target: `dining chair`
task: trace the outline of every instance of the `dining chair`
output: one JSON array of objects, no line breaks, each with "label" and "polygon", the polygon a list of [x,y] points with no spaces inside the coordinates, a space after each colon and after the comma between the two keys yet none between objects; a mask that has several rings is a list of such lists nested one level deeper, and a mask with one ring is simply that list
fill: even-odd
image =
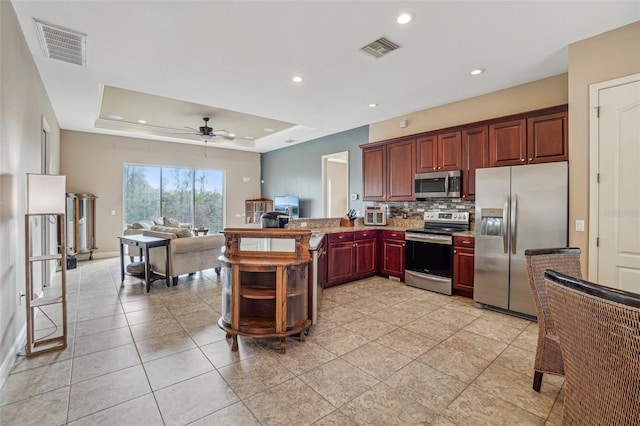
[{"label": "dining chair", "polygon": [[528,279],[536,310],[539,328],[534,370],[533,390],[540,391],[544,373],[559,375],[564,375],[564,366],[557,335],[550,316],[546,293],[544,286],[544,273],[546,269],[552,269],[577,278],[581,278],[580,257],[580,248],[550,248],[546,249],[535,249],[525,250],[526,267],[528,274]]},{"label": "dining chair", "polygon": [[545,272],[545,283],[551,315],[558,334],[565,370],[565,392],[563,408],[563,424],[606,425],[640,425],[640,295],[606,287],[550,270]]}]

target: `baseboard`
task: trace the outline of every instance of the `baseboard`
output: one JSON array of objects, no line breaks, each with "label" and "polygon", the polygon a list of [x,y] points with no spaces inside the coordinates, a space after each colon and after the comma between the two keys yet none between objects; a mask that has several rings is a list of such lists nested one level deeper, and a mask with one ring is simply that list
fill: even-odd
[{"label": "baseboard", "polygon": [[15,364],[16,359],[16,355],[22,350],[26,341],[26,333],[27,329],[26,324],[22,327],[21,331],[15,340],[5,358],[0,366],[0,389],[2,388],[8,376],[12,369]]},{"label": "baseboard", "polygon": [[[93,259],[101,259],[108,258],[119,257],[120,255],[119,251],[114,251],[116,252],[94,252],[92,256]],[[90,255],[86,254],[79,255],[75,255],[78,257],[78,261],[84,261],[89,260],[89,256]]]}]

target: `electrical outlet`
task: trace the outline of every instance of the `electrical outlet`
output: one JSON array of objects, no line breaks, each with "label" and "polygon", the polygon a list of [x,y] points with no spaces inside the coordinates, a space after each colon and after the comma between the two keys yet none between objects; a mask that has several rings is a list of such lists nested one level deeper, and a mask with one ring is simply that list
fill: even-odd
[{"label": "electrical outlet", "polygon": [[116,212],[116,210],[111,210],[111,215],[114,216],[115,216]]},{"label": "electrical outlet", "polygon": [[307,226],[307,222],[301,222],[300,225],[302,228],[306,228]]},{"label": "electrical outlet", "polygon": [[355,194],[350,194],[350,200],[354,201],[357,200],[358,200],[358,194],[354,193]]}]

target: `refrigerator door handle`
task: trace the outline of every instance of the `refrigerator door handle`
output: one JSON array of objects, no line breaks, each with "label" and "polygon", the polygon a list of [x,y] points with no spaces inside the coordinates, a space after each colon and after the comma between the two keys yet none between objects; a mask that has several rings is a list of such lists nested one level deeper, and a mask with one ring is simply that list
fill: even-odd
[{"label": "refrigerator door handle", "polygon": [[511,233],[511,248],[512,254],[516,255],[517,249],[517,195],[513,196],[511,216],[512,220]]},{"label": "refrigerator door handle", "polygon": [[502,229],[503,243],[503,249],[505,254],[509,253],[508,252],[508,236],[509,232],[508,215],[510,200],[509,194],[505,194],[505,201],[503,211]]}]

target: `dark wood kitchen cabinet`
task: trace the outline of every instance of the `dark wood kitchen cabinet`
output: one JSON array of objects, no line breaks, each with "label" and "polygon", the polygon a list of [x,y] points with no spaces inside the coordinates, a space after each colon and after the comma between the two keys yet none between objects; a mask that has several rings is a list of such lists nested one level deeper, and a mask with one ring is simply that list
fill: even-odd
[{"label": "dark wood kitchen cabinet", "polygon": [[475,239],[471,236],[453,236],[453,287],[457,294],[463,296],[472,298],[474,285],[474,245]]},{"label": "dark wood kitchen cabinet", "polygon": [[379,146],[362,148],[363,185],[363,200],[368,201],[384,201],[387,192],[386,183],[386,145],[377,145]]},{"label": "dark wood kitchen cabinet", "polygon": [[361,146],[363,151],[363,201],[409,201],[414,200],[413,194],[414,176],[415,170],[414,161],[415,139],[411,139],[392,142],[371,147]]},{"label": "dark wood kitchen cabinet", "polygon": [[527,123],[527,152],[529,164],[564,161],[568,161],[568,143],[567,112],[552,114],[528,118]]},{"label": "dark wood kitchen cabinet", "polygon": [[507,166],[514,165],[526,164],[526,157],[527,153],[526,144],[526,119],[519,119],[490,125],[489,130],[490,140],[489,144],[490,148],[489,158],[491,167]]},{"label": "dark wood kitchen cabinet", "polygon": [[379,240],[381,249],[380,252],[380,266],[379,270],[381,274],[399,278],[404,282],[405,262],[405,233],[400,231],[381,231]]},{"label": "dark wood kitchen cabinet", "polygon": [[354,232],[354,279],[357,279],[374,275],[377,269],[377,231],[374,230],[370,231],[358,231]]},{"label": "dark wood kitchen cabinet", "polygon": [[475,178],[475,171],[479,168],[484,168],[489,166],[489,161],[488,157],[489,153],[488,126],[482,126],[463,130],[461,135],[462,143],[462,181],[463,199],[471,200],[475,200],[475,189],[476,185]]},{"label": "dark wood kitchen cabinet", "polygon": [[416,173],[422,173],[440,170],[442,171],[453,170],[461,169],[462,159],[461,131],[456,131],[418,138],[416,142]]},{"label": "dark wood kitchen cabinet", "polygon": [[328,246],[327,287],[329,287],[353,280],[354,274],[354,244],[353,240],[354,236],[354,232],[346,232],[342,233],[328,234]]},{"label": "dark wood kitchen cabinet", "polygon": [[327,288],[339,284],[374,275],[377,270],[377,231],[373,230],[369,231],[360,231],[329,234],[328,239],[328,265]]},{"label": "dark wood kitchen cabinet", "polygon": [[552,162],[568,161],[567,111],[528,117],[516,120],[493,124],[489,126],[490,142],[489,158],[491,167]]}]

